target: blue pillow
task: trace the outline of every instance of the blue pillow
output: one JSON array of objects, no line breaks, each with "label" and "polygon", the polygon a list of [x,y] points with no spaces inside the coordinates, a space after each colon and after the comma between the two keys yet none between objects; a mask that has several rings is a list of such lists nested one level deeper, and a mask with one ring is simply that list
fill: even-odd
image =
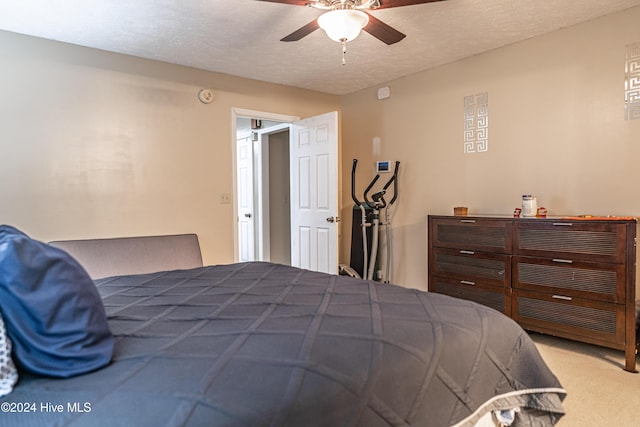
[{"label": "blue pillow", "polygon": [[7,332],[13,344],[14,361],[19,369],[35,374],[65,378],[95,370],[109,363],[113,352],[113,338],[107,322],[104,306],[94,283],[78,262],[62,250],[30,238],[25,234],[11,226],[0,225],[0,310],[3,314]]}]

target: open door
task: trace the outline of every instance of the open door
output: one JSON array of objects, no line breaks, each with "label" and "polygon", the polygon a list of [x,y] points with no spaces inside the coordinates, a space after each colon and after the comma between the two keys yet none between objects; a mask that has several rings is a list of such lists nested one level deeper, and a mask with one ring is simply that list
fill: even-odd
[{"label": "open door", "polygon": [[338,112],[332,112],[299,121],[293,123],[291,130],[290,160],[291,184],[291,261],[293,266],[328,273],[337,273],[338,269],[338,195]]},{"label": "open door", "polygon": [[237,151],[236,157],[237,161],[237,188],[236,192],[237,198],[238,220],[238,261],[241,262],[255,261],[255,240],[254,189],[254,162],[253,141],[250,135],[242,138],[238,138],[236,147]]}]

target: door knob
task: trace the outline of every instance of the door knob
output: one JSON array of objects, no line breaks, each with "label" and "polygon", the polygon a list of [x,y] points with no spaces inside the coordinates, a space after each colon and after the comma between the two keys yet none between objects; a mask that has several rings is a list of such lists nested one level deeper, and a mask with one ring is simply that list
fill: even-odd
[{"label": "door knob", "polygon": [[251,216],[251,213],[246,213],[243,215],[247,218],[251,218],[252,214]]},{"label": "door knob", "polygon": [[339,217],[335,217],[331,216],[326,219],[326,221],[332,223],[336,222],[340,222],[341,218]]}]

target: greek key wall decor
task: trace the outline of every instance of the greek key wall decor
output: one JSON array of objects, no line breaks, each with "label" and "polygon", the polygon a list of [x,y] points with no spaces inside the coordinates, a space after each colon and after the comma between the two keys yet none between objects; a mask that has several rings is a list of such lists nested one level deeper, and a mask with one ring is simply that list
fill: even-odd
[{"label": "greek key wall decor", "polygon": [[464,153],[484,152],[488,151],[488,123],[489,119],[488,108],[488,92],[477,94],[464,97]]},{"label": "greek key wall decor", "polygon": [[640,119],[640,43],[634,43],[626,46],[625,71],[625,120]]}]

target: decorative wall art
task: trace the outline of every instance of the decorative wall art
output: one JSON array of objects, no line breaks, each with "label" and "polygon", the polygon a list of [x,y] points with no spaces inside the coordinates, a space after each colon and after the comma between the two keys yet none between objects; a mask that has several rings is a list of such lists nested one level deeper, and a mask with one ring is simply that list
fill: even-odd
[{"label": "decorative wall art", "polygon": [[477,94],[464,97],[464,153],[476,153],[488,151],[488,123],[489,119],[488,110],[488,92]]},{"label": "decorative wall art", "polygon": [[626,46],[625,71],[625,120],[640,119],[640,43],[634,43]]}]

